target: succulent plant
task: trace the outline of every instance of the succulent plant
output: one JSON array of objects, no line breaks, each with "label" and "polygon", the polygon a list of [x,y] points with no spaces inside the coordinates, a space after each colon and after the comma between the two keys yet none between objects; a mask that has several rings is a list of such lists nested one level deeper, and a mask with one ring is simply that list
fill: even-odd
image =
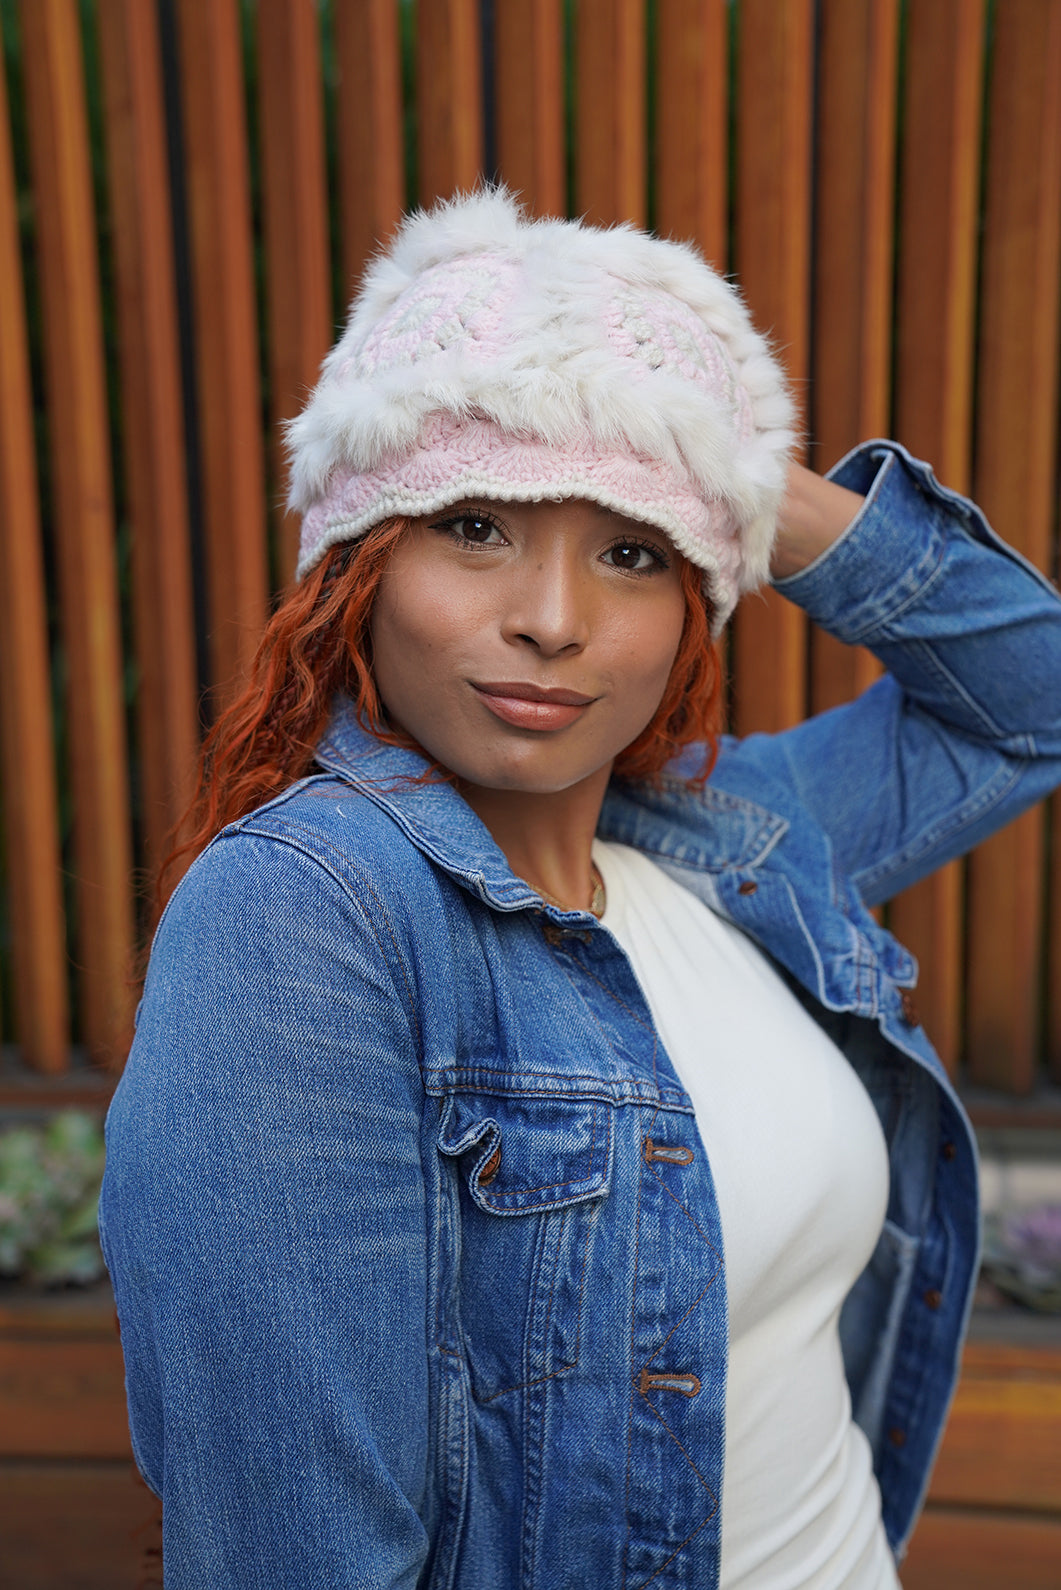
[{"label": "succulent plant", "polygon": [[1061,1204],[1045,1204],[989,1219],[985,1227],[983,1265],[984,1272],[997,1288],[1008,1296],[1041,1312],[1061,1312]]},{"label": "succulent plant", "polygon": [[96,1225],[99,1193],[104,1161],[103,1132],[96,1117],[70,1109],[54,1115],[45,1126],[19,1126],[0,1131],[0,1276],[20,1277],[38,1285],[87,1284],[99,1279],[104,1269]]}]

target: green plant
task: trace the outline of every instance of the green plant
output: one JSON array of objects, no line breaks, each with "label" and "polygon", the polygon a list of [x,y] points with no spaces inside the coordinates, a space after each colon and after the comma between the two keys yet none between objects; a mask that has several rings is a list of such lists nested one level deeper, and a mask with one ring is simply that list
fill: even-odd
[{"label": "green plant", "polygon": [[37,1285],[88,1284],[100,1278],[104,1269],[96,1226],[99,1191],[104,1161],[103,1134],[98,1120],[82,1111],[68,1110],[55,1115],[46,1125],[12,1127],[0,1132],[0,1276],[21,1277]]}]

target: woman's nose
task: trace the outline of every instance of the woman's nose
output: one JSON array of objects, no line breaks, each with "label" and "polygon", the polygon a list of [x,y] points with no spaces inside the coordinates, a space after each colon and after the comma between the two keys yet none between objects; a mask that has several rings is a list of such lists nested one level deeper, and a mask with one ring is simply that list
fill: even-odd
[{"label": "woman's nose", "polygon": [[552,559],[521,570],[513,593],[505,626],[507,639],[533,647],[544,656],[555,656],[584,648],[590,632],[589,596],[577,572],[566,559]]}]

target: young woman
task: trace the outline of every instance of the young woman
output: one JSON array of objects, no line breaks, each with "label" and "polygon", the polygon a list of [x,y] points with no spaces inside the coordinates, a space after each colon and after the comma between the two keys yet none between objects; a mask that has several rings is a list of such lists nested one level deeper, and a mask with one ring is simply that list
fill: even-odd
[{"label": "young woman", "polygon": [[[948,1405],[977,1262],[974,1142],[952,1088],[913,1015],[914,962],[866,910],[986,835],[1061,780],[1061,608],[1053,589],[899,446],[871,442],[824,481],[787,463],[791,409],[779,371],[735,295],[693,252],[634,231],[525,220],[505,194],[487,191],[413,219],[373,268],[292,440],[294,500],[305,516],[300,581],[269,624],[251,683],[210,736],[194,846],[205,849],[173,896],[155,942],[134,1048],[111,1112],[101,1226],[120,1311],[136,1460],[163,1502],[168,1589],[367,1587],[885,1590],[913,1527]],[[772,569],[779,590],[842,640],[872,646],[889,672],[857,702],[776,736],[720,742],[718,634],[735,603]]]}]

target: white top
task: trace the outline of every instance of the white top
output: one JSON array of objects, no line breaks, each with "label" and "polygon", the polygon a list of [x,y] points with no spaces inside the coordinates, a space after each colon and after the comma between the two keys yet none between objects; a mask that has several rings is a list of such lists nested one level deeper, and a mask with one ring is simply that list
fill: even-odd
[{"label": "white top", "polygon": [[754,943],[637,851],[617,844],[596,842],[592,851],[608,896],[603,920],[631,961],[668,1054],[692,1102],[717,1189],[725,1252],[730,1335],[722,1519],[721,1590],[897,1590],[898,1580],[880,1519],[880,1499],[867,1440],[853,1421],[837,1331],[841,1304],[875,1247],[885,1216],[889,1184],[886,1148],[876,1112],[854,1071]]}]

